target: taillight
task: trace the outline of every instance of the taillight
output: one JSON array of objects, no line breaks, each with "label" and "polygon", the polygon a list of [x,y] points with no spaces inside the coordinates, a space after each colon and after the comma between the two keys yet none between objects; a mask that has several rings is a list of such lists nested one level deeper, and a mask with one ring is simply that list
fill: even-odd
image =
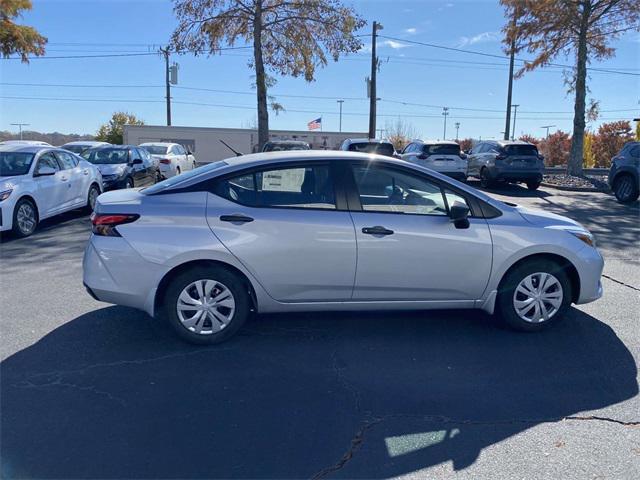
[{"label": "taillight", "polygon": [[158,161],[162,164],[166,164],[167,165],[171,164],[171,160],[169,159],[161,159]]},{"label": "taillight", "polygon": [[121,236],[115,227],[136,221],[140,216],[136,214],[97,214],[94,212],[91,216],[92,230],[95,235],[104,236],[120,237]]},{"label": "taillight", "polygon": [[497,160],[504,160],[508,157],[506,156],[508,155],[502,153],[498,154],[495,158]]}]

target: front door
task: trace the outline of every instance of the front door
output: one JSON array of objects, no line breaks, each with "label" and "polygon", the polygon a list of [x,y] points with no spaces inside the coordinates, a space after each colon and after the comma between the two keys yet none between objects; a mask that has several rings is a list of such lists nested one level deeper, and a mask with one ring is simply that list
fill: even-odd
[{"label": "front door", "polygon": [[380,164],[351,163],[356,194],[349,195],[357,241],[358,258],[353,300],[467,301],[480,299],[488,282],[492,261],[492,242],[486,221],[482,218],[470,218],[469,228],[457,229],[448,217],[448,207],[455,201],[466,202],[463,192],[456,192],[425,175],[403,167]]},{"label": "front door", "polygon": [[[63,211],[68,200],[69,191],[70,187],[68,174],[61,170],[61,168],[53,152],[48,151],[42,154],[39,158],[34,171],[34,182],[37,186],[38,204],[40,211],[40,218],[44,218]],[[39,176],[39,170],[44,167],[48,167],[52,168],[57,172],[53,175],[47,175]]]},{"label": "front door", "polygon": [[352,220],[344,202],[339,210],[340,201],[334,190],[334,176],[329,163],[292,163],[266,166],[235,174],[216,183],[207,201],[207,220],[214,234],[254,276],[272,298],[282,302],[344,301],[351,298],[356,267],[356,244]]}]

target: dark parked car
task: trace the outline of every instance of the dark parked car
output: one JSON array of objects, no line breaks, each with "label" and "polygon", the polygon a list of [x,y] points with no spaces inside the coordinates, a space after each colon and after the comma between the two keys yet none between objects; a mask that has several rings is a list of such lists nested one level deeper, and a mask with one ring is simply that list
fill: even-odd
[{"label": "dark parked car", "polygon": [[513,183],[520,182],[526,183],[527,187],[532,190],[536,190],[542,181],[544,168],[543,157],[539,153],[535,145],[521,141],[483,141],[476,144],[471,151],[468,160],[468,175],[480,178],[482,187],[490,187],[501,181]]},{"label": "dark parked car", "polygon": [[621,203],[629,203],[638,199],[640,190],[640,142],[628,142],[616,156],[612,160],[608,178],[609,184],[617,199]]},{"label": "dark parked car", "polygon": [[346,139],[342,144],[340,150],[345,151],[376,154],[392,157],[396,157],[395,146],[390,142],[385,140],[361,138],[359,139]]},{"label": "dark parked car", "polygon": [[161,179],[160,171],[150,155],[145,149],[129,145],[99,147],[85,151],[82,155],[89,162],[95,164],[102,174],[104,190],[140,187],[154,184]]},{"label": "dark parked car", "polygon": [[272,141],[266,142],[263,148],[263,152],[279,151],[302,150],[310,150],[310,146],[309,143],[303,141],[287,140],[280,141]]}]

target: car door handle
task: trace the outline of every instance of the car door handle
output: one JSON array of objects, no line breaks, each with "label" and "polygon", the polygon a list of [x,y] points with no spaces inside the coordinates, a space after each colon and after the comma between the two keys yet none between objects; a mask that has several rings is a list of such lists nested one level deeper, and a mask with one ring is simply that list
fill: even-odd
[{"label": "car door handle", "polygon": [[231,215],[221,215],[219,218],[221,221],[235,223],[246,223],[254,221],[255,220],[251,217],[246,216],[241,214],[233,214]]},{"label": "car door handle", "polygon": [[84,169],[83,172],[84,175],[88,175],[89,173],[88,169]]},{"label": "car door handle", "polygon": [[60,180],[65,182],[68,181],[68,177],[61,176],[60,179]]},{"label": "car door handle", "polygon": [[375,226],[373,227],[363,227],[362,229],[362,233],[366,234],[375,235],[379,235],[383,236],[395,234],[393,230],[386,229],[385,227],[381,226]]}]

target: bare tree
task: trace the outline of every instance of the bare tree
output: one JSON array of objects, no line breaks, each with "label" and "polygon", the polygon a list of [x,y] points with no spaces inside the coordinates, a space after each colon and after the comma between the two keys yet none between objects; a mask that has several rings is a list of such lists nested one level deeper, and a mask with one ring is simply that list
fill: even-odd
[{"label": "bare tree", "polygon": [[[357,52],[362,46],[361,40],[353,33],[367,23],[350,8],[346,7],[338,0],[174,0],[174,8],[179,24],[172,36],[172,44],[177,52],[187,51],[213,54],[220,51],[223,45],[233,46],[240,42],[253,45],[253,59],[249,64],[255,71],[258,119],[258,135],[260,147],[268,140],[269,120],[267,105],[269,77],[266,72],[267,68],[280,75],[303,76],[308,81],[312,81],[317,67],[327,65],[329,56],[336,62],[341,53]],[[276,113],[283,107],[272,101]]]},{"label": "bare tree", "polygon": [[530,62],[526,62],[515,76],[522,76],[525,72],[549,65],[556,58],[562,55],[575,56],[575,67],[571,76],[572,88],[575,92],[573,131],[568,171],[571,175],[582,175],[583,148],[585,125],[587,66],[591,60],[599,60],[612,57],[616,50],[609,45],[625,31],[639,29],[640,5],[639,0],[500,0],[506,11],[508,21],[503,29],[505,33],[504,43],[510,47],[515,38],[515,52],[526,51],[537,56]]},{"label": "bare tree", "polygon": [[402,150],[410,141],[419,137],[419,134],[414,126],[398,116],[397,121],[387,121],[385,128],[385,133],[389,141],[391,141],[398,152]]}]

